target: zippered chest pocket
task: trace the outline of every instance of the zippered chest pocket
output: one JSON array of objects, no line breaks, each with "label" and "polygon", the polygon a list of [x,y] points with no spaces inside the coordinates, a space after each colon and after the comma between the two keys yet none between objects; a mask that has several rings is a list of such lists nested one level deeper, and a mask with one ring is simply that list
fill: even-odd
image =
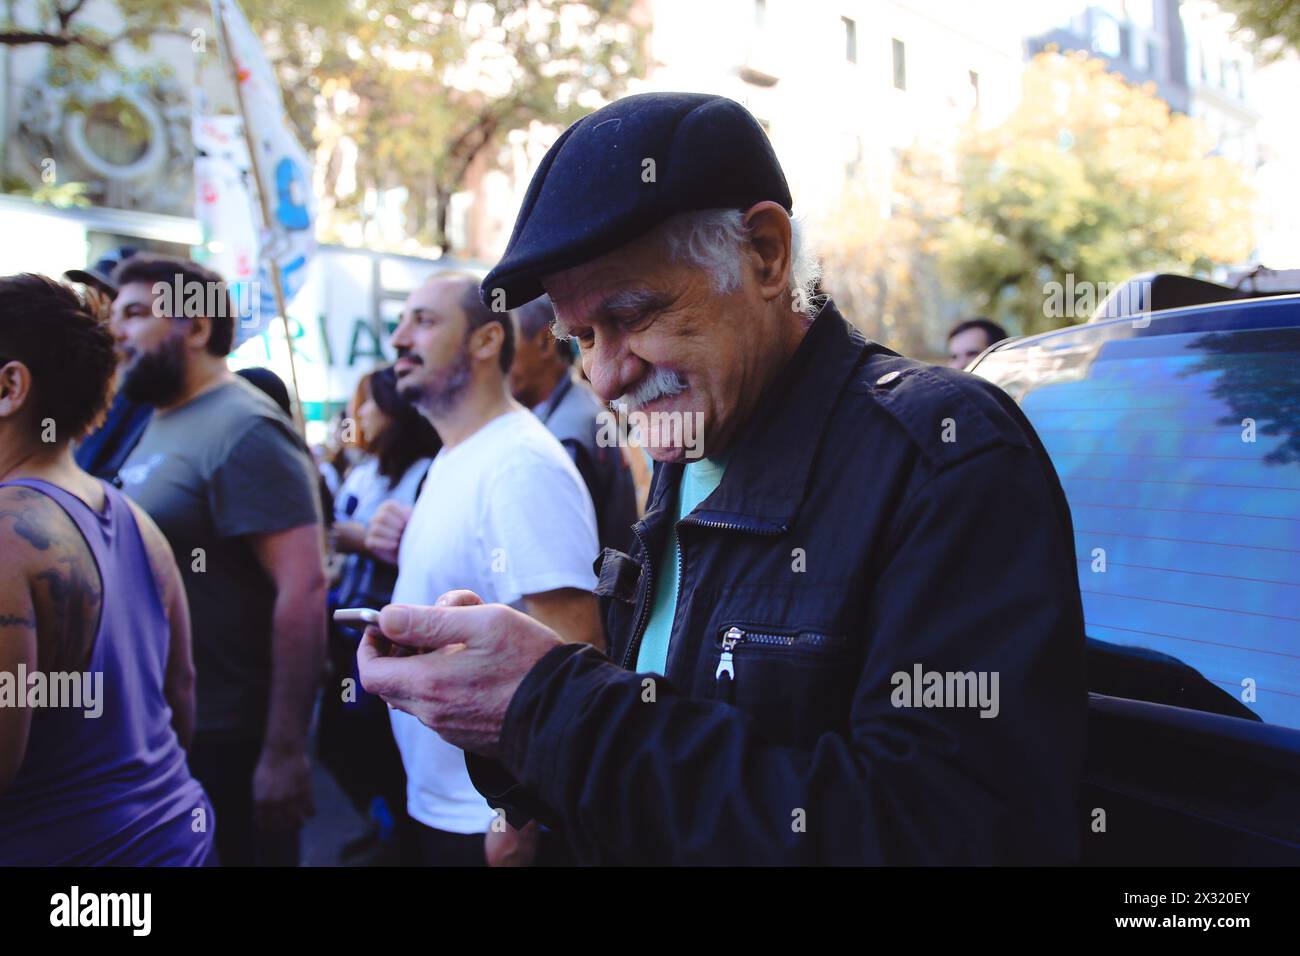
[{"label": "zippered chest pocket", "polygon": [[823,733],[847,728],[856,678],[852,641],[847,634],[806,627],[776,627],[743,623],[727,623],[715,632],[716,658],[708,659],[712,670],[700,675],[708,688],[704,695],[734,706],[750,715],[768,740],[778,744],[807,745]]},{"label": "zippered chest pocket", "polygon": [[720,628],[715,641],[720,653],[714,676],[715,681],[735,684],[740,678],[745,660],[754,657],[786,656],[796,667],[800,663],[815,665],[818,661],[829,661],[847,654],[848,645],[847,636],[811,629],[778,629],[759,625],[731,624]]}]

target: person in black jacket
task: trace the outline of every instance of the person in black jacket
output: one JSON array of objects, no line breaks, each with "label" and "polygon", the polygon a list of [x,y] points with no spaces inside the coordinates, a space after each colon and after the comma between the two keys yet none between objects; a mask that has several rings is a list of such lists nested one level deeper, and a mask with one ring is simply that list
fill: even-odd
[{"label": "person in black jacket", "polygon": [[754,864],[1015,864],[1072,862],[1085,821],[1075,803],[1084,745],[1083,625],[1069,512],[1057,476],[1031,427],[1008,396],[981,378],[909,360],[861,337],[824,297],[813,297],[815,278],[782,172],[761,126],[736,102],[713,95],[655,93],[625,98],[577,122],[553,145],[531,183],[506,253],[481,284],[485,303],[512,309],[545,291],[555,304],[557,334],[575,337],[595,393],[642,417],[657,464],[648,507],[629,554],[606,550],[598,567],[609,651],[561,644],[557,634],[514,611],[453,590],[431,608],[388,606],[358,650],[363,684],[465,749],[475,785],[516,827],[532,817],[562,832],[580,863]]},{"label": "person in black jacket", "polygon": [[604,547],[627,549],[632,537],[631,527],[638,516],[636,492],[631,470],[623,458],[623,449],[612,443],[602,443],[602,422],[611,414],[585,383],[574,379],[570,369],[572,353],[568,343],[556,341],[549,329],[555,317],[548,299],[542,295],[515,312],[516,350],[510,373],[510,388],[515,399],[531,409],[566,450],[590,492],[597,519],[599,542]]}]

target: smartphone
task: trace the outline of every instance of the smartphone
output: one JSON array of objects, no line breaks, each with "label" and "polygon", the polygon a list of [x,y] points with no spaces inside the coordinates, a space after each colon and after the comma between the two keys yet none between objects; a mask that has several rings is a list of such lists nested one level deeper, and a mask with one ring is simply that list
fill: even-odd
[{"label": "smartphone", "polygon": [[376,610],[367,608],[346,608],[334,610],[333,617],[335,622],[365,625],[369,624],[378,625],[380,617],[380,612]]}]

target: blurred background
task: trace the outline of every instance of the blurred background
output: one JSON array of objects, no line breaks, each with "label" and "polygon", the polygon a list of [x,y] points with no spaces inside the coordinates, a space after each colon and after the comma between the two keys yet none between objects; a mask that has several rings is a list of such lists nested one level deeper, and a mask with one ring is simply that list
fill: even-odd
[{"label": "blurred background", "polygon": [[[1019,335],[1087,319],[1044,308],[1044,287],[1052,282],[1118,283],[1141,271],[1165,270],[1213,278],[1255,267],[1300,268],[1300,57],[1300,3],[1283,0],[1112,0],[1090,4],[1054,0],[608,0],[604,2],[420,0],[245,0],[240,4],[271,66],[291,126],[308,157],[317,249],[296,281],[288,309],[309,440],[319,443],[362,372],[388,358],[386,340],[405,295],[432,267],[488,268],[502,252],[532,170],[566,125],[619,95],[665,89],[717,92],[743,102],[767,128],[825,268],[824,288],[868,335],[917,358],[942,356],[945,330],[960,318],[984,314]],[[0,273],[77,269],[122,246],[196,257],[231,275],[254,268],[217,227],[215,194],[203,162],[239,158],[235,88],[207,3],[174,0],[0,0]],[[285,368],[285,333],[277,322],[245,340],[232,363]],[[238,212],[252,230],[258,215],[245,198]]]}]

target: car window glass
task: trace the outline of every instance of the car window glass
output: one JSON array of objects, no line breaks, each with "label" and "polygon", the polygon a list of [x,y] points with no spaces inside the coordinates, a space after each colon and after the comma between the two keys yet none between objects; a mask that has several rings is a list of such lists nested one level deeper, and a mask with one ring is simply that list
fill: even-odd
[{"label": "car window glass", "polygon": [[977,372],[1008,388],[1032,422],[1052,458],[1070,502],[1088,637],[1124,648],[1140,648],[1178,659],[1267,722],[1300,729],[1300,330],[1274,328],[1158,334],[1158,327],[1137,335],[1129,322],[1058,336],[1049,347],[1008,348],[980,365]]}]

